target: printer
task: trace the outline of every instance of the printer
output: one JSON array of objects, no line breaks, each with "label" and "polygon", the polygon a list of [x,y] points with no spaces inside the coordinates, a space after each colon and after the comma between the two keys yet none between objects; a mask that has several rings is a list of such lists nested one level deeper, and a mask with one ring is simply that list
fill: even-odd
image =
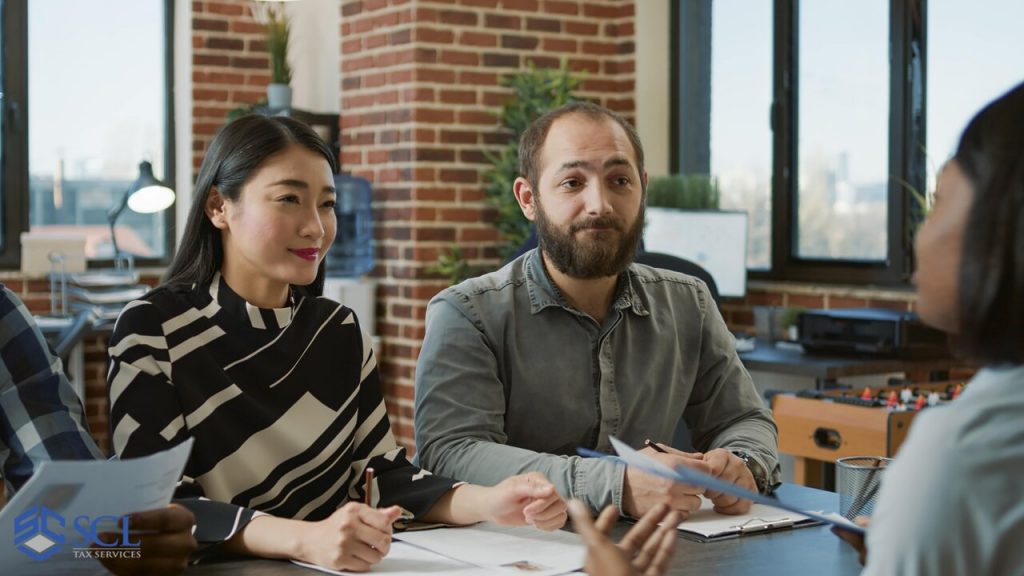
[{"label": "printer", "polygon": [[948,355],[948,338],[945,333],[927,326],[920,321],[915,313],[884,309],[856,308],[810,310],[800,313],[798,317],[799,342],[808,353],[856,353],[882,356],[911,357]]}]

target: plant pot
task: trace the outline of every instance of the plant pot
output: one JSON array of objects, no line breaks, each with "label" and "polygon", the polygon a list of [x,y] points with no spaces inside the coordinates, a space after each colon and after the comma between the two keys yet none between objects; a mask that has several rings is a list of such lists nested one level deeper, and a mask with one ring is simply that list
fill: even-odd
[{"label": "plant pot", "polygon": [[292,89],[288,84],[272,83],[267,86],[267,92],[268,108],[271,110],[291,109],[292,93]]}]

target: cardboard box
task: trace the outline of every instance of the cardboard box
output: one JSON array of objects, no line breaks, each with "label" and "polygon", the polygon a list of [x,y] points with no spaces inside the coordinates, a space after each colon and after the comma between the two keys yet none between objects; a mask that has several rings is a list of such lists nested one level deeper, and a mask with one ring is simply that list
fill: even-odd
[{"label": "cardboard box", "polygon": [[26,276],[32,277],[45,276],[52,270],[60,272],[61,268],[60,262],[52,262],[51,257],[56,258],[62,256],[64,260],[63,268],[66,273],[81,273],[86,271],[86,258],[85,254],[86,236],[80,233],[68,232],[35,232],[22,232],[20,236],[21,248],[21,272]]}]

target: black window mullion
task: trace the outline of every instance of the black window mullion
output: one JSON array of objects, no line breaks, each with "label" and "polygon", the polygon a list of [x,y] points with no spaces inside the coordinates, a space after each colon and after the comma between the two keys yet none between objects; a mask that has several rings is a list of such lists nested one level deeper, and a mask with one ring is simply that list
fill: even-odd
[{"label": "black window mullion", "polygon": [[797,95],[795,89],[798,70],[797,63],[796,0],[775,0],[773,8],[773,102],[770,114],[773,148],[771,189],[772,223],[771,269],[767,270],[748,270],[748,277],[752,279],[783,279],[789,266],[789,258],[792,253],[790,228],[796,209],[795,172],[797,121],[796,115]]},{"label": "black window mullion", "polygon": [[3,212],[4,216],[3,247],[0,251],[0,266],[16,267],[20,261],[20,233],[28,227],[28,184],[27,131],[28,125],[27,70],[27,6],[25,0],[2,0],[3,49],[2,53],[3,63],[2,81],[3,99],[0,113],[4,114],[2,136],[3,140],[2,159],[3,197],[0,201],[4,202]]},{"label": "black window mullion", "polygon": [[177,202],[181,198],[176,183],[176,144],[174,102],[174,43],[175,39],[174,16],[174,0],[164,0],[164,25],[165,45],[163,63],[165,70],[165,85],[164,98],[165,120],[164,127],[165,135],[163,180],[175,193],[177,197],[175,204],[168,208],[164,214],[165,222],[165,253],[163,258],[157,263],[167,265],[176,250],[175,239]]},{"label": "black window mullion", "polygon": [[923,220],[924,213],[907,186],[924,193],[927,183],[925,98],[926,94],[925,46],[926,14],[925,2],[918,3],[895,1],[891,3],[892,71],[890,82],[891,87],[890,170],[896,177],[891,179],[889,187],[889,253],[892,260],[892,281],[908,281],[913,270],[913,232],[916,224]]}]

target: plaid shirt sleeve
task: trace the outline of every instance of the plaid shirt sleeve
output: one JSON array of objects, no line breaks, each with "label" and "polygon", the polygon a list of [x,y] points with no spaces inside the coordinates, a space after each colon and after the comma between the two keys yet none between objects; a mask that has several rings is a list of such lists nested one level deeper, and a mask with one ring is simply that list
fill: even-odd
[{"label": "plaid shirt sleeve", "polygon": [[99,459],[103,458],[86,428],[82,405],[63,372],[61,361],[50,353],[45,340],[25,306],[15,294],[0,283],[0,469],[10,492],[17,490],[30,478],[39,463],[50,460],[85,459]]}]

